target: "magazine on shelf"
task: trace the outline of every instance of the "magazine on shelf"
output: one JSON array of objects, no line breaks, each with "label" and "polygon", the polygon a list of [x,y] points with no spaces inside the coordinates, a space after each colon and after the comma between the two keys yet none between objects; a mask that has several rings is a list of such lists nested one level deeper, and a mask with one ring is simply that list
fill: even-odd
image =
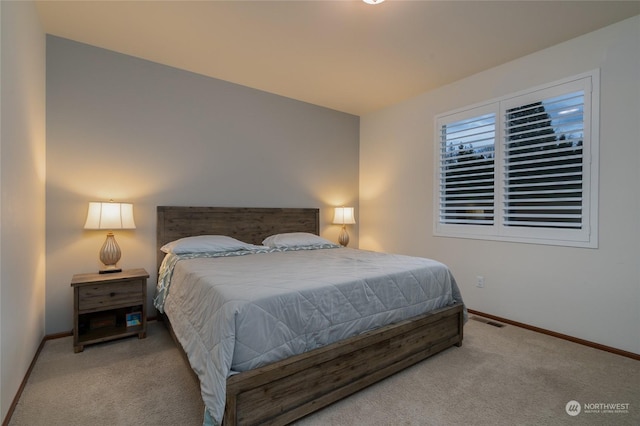
[{"label": "magazine on shelf", "polygon": [[142,313],[140,312],[132,312],[126,314],[126,323],[127,327],[138,326],[142,324]]}]

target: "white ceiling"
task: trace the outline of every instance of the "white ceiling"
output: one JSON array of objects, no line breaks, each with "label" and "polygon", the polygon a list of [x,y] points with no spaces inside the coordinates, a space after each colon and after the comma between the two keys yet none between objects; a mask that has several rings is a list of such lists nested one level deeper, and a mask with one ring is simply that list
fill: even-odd
[{"label": "white ceiling", "polygon": [[471,1],[389,0],[377,5],[368,5],[359,0],[238,1],[59,1],[38,1],[38,8],[44,29],[47,33],[337,110],[358,115],[364,114],[635,15],[640,14],[640,1]]}]

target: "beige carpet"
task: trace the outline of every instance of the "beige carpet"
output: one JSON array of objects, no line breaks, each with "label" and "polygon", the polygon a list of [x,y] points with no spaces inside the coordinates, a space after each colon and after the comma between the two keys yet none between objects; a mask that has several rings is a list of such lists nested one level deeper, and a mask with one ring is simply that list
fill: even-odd
[{"label": "beige carpet", "polygon": [[[334,405],[299,421],[298,426],[329,425],[615,425],[640,425],[640,362],[511,326],[499,328],[471,319],[465,327],[465,339],[461,348],[454,347]],[[202,406],[198,386],[163,325],[151,322],[146,340],[131,338],[85,348],[83,353],[73,354],[71,337],[46,342],[9,425],[199,425],[202,421]],[[578,401],[581,411],[576,417],[568,415],[565,408],[570,401]]]}]

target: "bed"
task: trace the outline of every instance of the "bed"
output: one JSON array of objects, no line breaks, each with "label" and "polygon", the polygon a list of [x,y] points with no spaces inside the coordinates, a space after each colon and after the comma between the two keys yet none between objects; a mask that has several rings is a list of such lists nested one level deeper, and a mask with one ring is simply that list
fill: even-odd
[{"label": "bed", "polygon": [[[192,207],[158,206],[157,211],[158,269],[166,276],[165,252],[159,250],[166,244],[188,237],[208,235],[224,235],[258,247],[223,257],[194,257],[187,260],[175,259],[172,286],[167,289],[161,309],[165,320],[200,381],[205,408],[205,424],[217,424],[223,420],[225,426],[240,424],[287,424],[450,347],[461,345],[466,312],[454,279],[446,267],[431,260],[375,253],[331,246],[317,246],[312,250],[262,246],[264,238],[275,235],[319,235],[319,209]],[[392,268],[426,262],[433,268],[423,274],[438,276],[446,295],[428,296],[397,313],[386,305],[396,303],[380,299],[383,309],[365,315],[361,313],[370,305],[358,299],[379,291],[375,280],[383,280],[374,269],[386,263]],[[251,294],[239,305],[231,305],[230,318],[221,326],[221,308],[204,315],[192,305],[212,305],[220,295],[195,287],[213,275],[217,281],[225,277],[234,281],[219,288],[222,293],[247,285]],[[281,306],[306,306],[311,299],[314,311],[322,314],[306,316],[304,324],[282,326],[286,321],[281,318],[269,326],[268,318],[291,315]],[[413,277],[398,279],[396,292],[413,301],[426,288]],[[352,272],[355,263],[359,273],[365,269],[376,276],[365,277],[366,284],[343,283],[341,277]],[[228,347],[221,354],[231,352],[220,365],[204,357],[218,347]],[[274,334],[257,348],[246,344],[267,329]],[[213,326],[225,331],[212,343],[209,338]],[[337,274],[324,273],[334,262],[342,264]],[[282,261],[290,275],[271,267]],[[327,331],[322,330],[321,322],[341,325]],[[259,319],[248,314],[253,306],[252,312],[268,312]],[[331,293],[346,299],[337,302],[327,295]],[[242,330],[253,330],[249,338],[242,338]],[[246,296],[230,293],[234,302]],[[267,287],[276,294],[260,295]],[[227,378],[221,385],[215,377]],[[214,272],[209,269],[213,261]]]}]

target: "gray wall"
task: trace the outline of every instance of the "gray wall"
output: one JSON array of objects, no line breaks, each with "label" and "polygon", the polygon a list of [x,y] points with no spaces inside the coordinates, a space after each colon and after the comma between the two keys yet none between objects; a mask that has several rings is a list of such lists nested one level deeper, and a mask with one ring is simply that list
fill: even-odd
[{"label": "gray wall", "polygon": [[[123,268],[144,267],[150,272],[149,299],[153,296],[155,281],[155,209],[157,205],[186,205],[276,207],[316,207],[321,209],[321,235],[336,241],[340,227],[330,224],[333,206],[358,204],[359,117],[354,116],[52,36],[47,36],[47,133],[46,238],[47,270],[46,333],[72,330],[72,312],[70,280],[74,273],[97,271],[101,267],[97,255],[105,237],[104,231],[83,231],[88,201],[111,200],[133,202],[137,230],[114,232],[123,253],[120,264]],[[350,229],[354,248],[359,243],[355,226]]]},{"label": "gray wall", "polygon": [[[640,354],[640,173],[640,16],[624,21],[489,70],[361,118],[360,233],[360,248],[401,252],[434,258],[450,265],[460,285],[463,297],[469,308],[620,349]],[[600,68],[600,115],[599,248],[590,249],[437,237],[433,236],[434,151],[434,115],[586,72]],[[477,274],[485,277],[485,288],[477,288],[475,284]]]},{"label": "gray wall", "polygon": [[0,372],[0,419],[4,419],[44,334],[45,270],[45,39],[34,3],[0,1],[0,43],[1,59],[0,84],[1,88],[0,143]]}]

